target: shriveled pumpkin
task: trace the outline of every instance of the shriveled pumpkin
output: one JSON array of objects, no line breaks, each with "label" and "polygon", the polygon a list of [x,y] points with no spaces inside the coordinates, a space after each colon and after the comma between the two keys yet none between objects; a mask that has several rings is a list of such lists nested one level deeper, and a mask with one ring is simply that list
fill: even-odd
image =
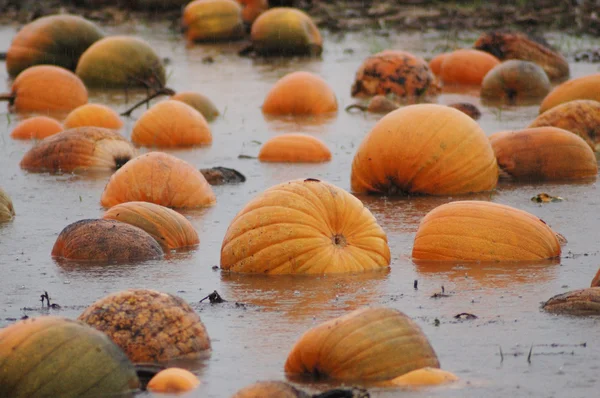
[{"label": "shriveled pumpkin", "polygon": [[573,79],[565,82],[554,88],[543,100],[540,106],[539,113],[541,114],[552,108],[569,101],[578,100],[589,100],[600,101],[600,73],[594,74]]},{"label": "shriveled pumpkin", "polygon": [[134,367],[122,351],[104,334],[80,322],[56,316],[40,316],[19,321],[0,330],[0,396],[16,398],[45,397],[118,396],[131,394],[140,387],[140,383]]},{"label": "shriveled pumpkin", "polygon": [[101,197],[101,205],[108,208],[124,202],[139,201],[145,201],[173,208],[197,208],[215,205],[216,199],[211,187],[198,169],[186,162],[171,155],[160,152],[151,152],[137,157],[113,174],[107,184]]},{"label": "shriveled pumpkin", "polygon": [[185,91],[187,92],[180,92],[170,97],[171,100],[175,100],[183,102],[192,107],[202,114],[206,120],[209,122],[215,119],[219,115],[219,111],[212,101],[206,96],[202,94],[195,92]]},{"label": "shriveled pumpkin", "polygon": [[192,41],[210,41],[233,40],[240,39],[245,33],[242,15],[242,8],[240,4],[234,0],[194,0],[187,4],[183,12],[182,25],[187,40]]},{"label": "shriveled pumpkin", "polygon": [[184,147],[208,145],[212,143],[212,135],[206,119],[197,110],[181,101],[172,100],[168,100],[156,104],[149,109],[138,119],[133,128],[131,136],[132,142],[138,145],[153,147]]},{"label": "shriveled pumpkin", "polygon": [[384,116],[364,138],[356,153],[352,164],[351,181],[352,190],[356,193],[449,195],[492,190],[497,186],[498,170],[494,153],[484,132],[474,120],[456,109],[441,105],[427,104],[420,104],[403,107]]},{"label": "shriveled pumpkin", "polygon": [[104,36],[96,24],[76,15],[60,14],[41,17],[23,26],[14,37],[6,55],[6,68],[10,76],[16,76],[24,70],[34,65],[47,64],[56,65],[74,71],[77,65],[78,60],[82,53],[92,44]]},{"label": "shriveled pumpkin", "polygon": [[516,60],[510,60],[501,63],[488,72],[482,81],[480,94],[481,98],[489,102],[510,103],[525,103],[536,102],[546,96],[551,89],[551,84],[549,78],[540,66],[532,62]]},{"label": "shriveled pumpkin", "polygon": [[268,56],[277,56],[310,55],[317,56],[322,53],[323,43],[322,37],[317,27],[310,16],[299,9],[287,7],[274,7],[264,12],[254,20],[251,30],[251,37],[253,48],[258,54]]},{"label": "shriveled pumpkin", "polygon": [[337,101],[333,91],[324,79],[319,76],[309,72],[300,71],[290,73],[279,80],[271,89],[267,95],[262,106],[263,113],[273,115],[315,115],[329,113],[337,111]]},{"label": "shriveled pumpkin", "polygon": [[235,184],[245,182],[246,178],[243,174],[238,171],[234,169],[218,166],[214,167],[201,169],[199,170],[210,185],[214,185]]},{"label": "shriveled pumpkin", "polygon": [[78,63],[76,70],[77,75],[89,86],[93,87],[108,88],[155,87],[164,87],[166,80],[166,76],[163,62],[147,42],[138,38],[126,36],[110,36],[96,42],[83,53]]},{"label": "shriveled pumpkin", "polygon": [[356,198],[347,192],[331,184],[313,179],[289,181],[272,187],[251,200],[236,216],[230,224],[223,241],[221,251],[221,269],[228,271],[246,273],[279,274],[319,274],[353,272],[381,269],[389,266],[390,254],[386,235],[368,209]]},{"label": "shriveled pumpkin", "polygon": [[496,57],[488,53],[482,51],[470,49],[461,49],[452,52],[446,55],[441,63],[438,75],[444,84],[480,85],[488,72],[501,62]]},{"label": "shriveled pumpkin", "polygon": [[305,375],[320,378],[349,381],[386,381],[423,367],[439,368],[439,361],[427,338],[416,323],[400,311],[388,308],[364,308],[352,312],[314,327],[303,334],[295,344],[288,356],[285,365],[285,372],[289,375]]},{"label": "shriveled pumpkin", "polygon": [[198,377],[186,369],[171,367],[158,372],[150,381],[147,386],[148,391],[159,393],[173,393],[177,394],[191,391],[198,387],[200,384]]},{"label": "shriveled pumpkin", "polygon": [[126,163],[135,156],[135,148],[124,138],[113,130],[95,127],[82,127],[71,129],[55,134],[44,139],[28,151],[21,160],[20,168],[34,172],[76,172],[100,170],[116,170]]},{"label": "shriveled pumpkin", "polygon": [[445,52],[447,53],[442,53],[435,56],[429,61],[428,65],[432,73],[436,75],[439,75],[441,71],[441,66],[445,58],[451,52]]},{"label": "shriveled pumpkin", "polygon": [[166,207],[152,203],[151,202],[127,202],[111,207],[103,216],[104,219],[111,219],[130,224],[142,229],[152,236],[161,246],[164,251],[197,245],[199,241],[198,235],[192,224],[184,216],[177,212]]},{"label": "shriveled pumpkin", "polygon": [[394,94],[401,98],[406,98],[412,101],[422,99],[428,96],[437,95],[440,91],[440,87],[435,77],[431,71],[426,61],[410,53],[403,51],[387,50],[373,55],[366,59],[357,71],[351,93],[352,97],[370,97],[378,94],[383,95]]},{"label": "shriveled pumpkin", "polygon": [[263,144],[258,155],[258,159],[262,162],[311,162],[316,163],[329,161],[331,158],[331,152],[323,141],[315,137],[304,134],[295,134],[291,133],[277,136],[270,139]]},{"label": "shriveled pumpkin", "polygon": [[109,107],[101,104],[94,104],[88,103],[77,108],[68,114],[64,122],[65,128],[67,129],[90,126],[118,130],[123,126],[123,122],[120,118],[116,111]]},{"label": "shriveled pumpkin", "polygon": [[237,0],[242,6],[242,18],[244,22],[249,25],[252,25],[255,20],[264,12],[269,8],[269,0]]},{"label": "shriveled pumpkin", "polygon": [[180,358],[197,358],[202,355],[208,353],[211,347],[209,336],[199,316],[187,302],[177,296],[148,289],[132,289],[111,294],[95,302],[82,313],[78,319],[108,335],[126,354],[133,363],[156,362],[164,362]]},{"label": "shriveled pumpkin", "polygon": [[591,287],[600,287],[600,268],[594,277],[591,283]]},{"label": "shriveled pumpkin", "polygon": [[0,187],[0,222],[4,222],[9,221],[13,219],[15,215],[15,213],[12,201],[9,195]]},{"label": "shriveled pumpkin", "polygon": [[545,311],[556,314],[564,314],[580,316],[600,315],[600,287],[592,287],[584,289],[578,290],[568,292],[554,296],[544,303],[542,307]]},{"label": "shriveled pumpkin", "polygon": [[561,253],[561,247],[554,231],[543,221],[530,213],[505,205],[481,201],[457,201],[439,206],[427,214],[422,220],[415,236],[412,254],[414,260],[465,261],[534,261],[558,257]]},{"label": "shriveled pumpkin", "polygon": [[458,377],[452,373],[438,368],[425,367],[420,369],[414,370],[391,380],[388,384],[394,386],[410,388],[419,387],[439,385],[451,383],[457,381]]},{"label": "shriveled pumpkin", "polygon": [[40,140],[52,135],[56,134],[64,130],[63,125],[56,120],[56,119],[45,116],[35,116],[24,120],[17,125],[11,132],[11,138],[22,140]]},{"label": "shriveled pumpkin", "polygon": [[260,382],[257,382],[251,385],[245,387],[235,393],[231,398],[310,398],[311,396],[289,384],[281,381],[264,381]]}]

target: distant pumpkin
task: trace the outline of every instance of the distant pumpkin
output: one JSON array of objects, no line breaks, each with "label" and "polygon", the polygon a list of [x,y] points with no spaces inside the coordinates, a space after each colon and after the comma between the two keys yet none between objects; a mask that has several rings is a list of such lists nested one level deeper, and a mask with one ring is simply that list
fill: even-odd
[{"label": "distant pumpkin", "polygon": [[273,115],[315,115],[336,112],[338,108],[335,94],[326,81],[319,76],[309,72],[294,72],[288,74],[282,78],[271,88],[266,97],[262,106],[263,113]]},{"label": "distant pumpkin", "polygon": [[15,215],[15,213],[12,201],[9,195],[0,187],[0,222],[4,222],[9,221],[13,219]]},{"label": "distant pumpkin", "polygon": [[171,100],[175,100],[183,102],[192,107],[202,114],[207,121],[210,122],[214,120],[219,114],[219,112],[217,108],[211,100],[206,96],[202,94],[196,92],[184,91],[185,92],[180,92],[170,97]]},{"label": "distant pumpkin", "polygon": [[19,123],[11,132],[11,138],[22,140],[40,140],[52,135],[56,134],[64,130],[63,125],[56,120],[56,119],[44,116],[35,116],[26,119]]},{"label": "distant pumpkin", "polygon": [[394,386],[414,388],[415,387],[432,386],[445,384],[455,382],[459,378],[450,372],[431,367],[424,367],[407,373],[391,380],[389,384]]},{"label": "distant pumpkin", "polygon": [[563,314],[581,316],[600,315],[600,287],[589,287],[591,288],[582,289],[563,293],[552,297],[542,305],[542,309],[548,312],[556,314]]},{"label": "distant pumpkin", "polygon": [[489,102],[508,103],[527,103],[539,101],[551,91],[551,84],[549,78],[540,66],[531,62],[516,60],[510,60],[501,63],[489,71],[482,81],[480,94],[482,99]]},{"label": "distant pumpkin", "polygon": [[231,398],[310,398],[311,396],[289,384],[281,381],[263,381],[261,382],[257,382],[241,389],[234,394]]},{"label": "distant pumpkin", "polygon": [[192,41],[210,41],[233,40],[240,39],[244,34],[244,28],[242,16],[242,8],[239,3],[233,0],[194,0],[187,4],[183,11],[182,24],[187,40]]},{"label": "distant pumpkin", "polygon": [[123,122],[117,113],[111,108],[105,105],[88,103],[75,109],[68,114],[64,122],[65,129],[90,126],[118,130],[123,126]]},{"label": "distant pumpkin", "polygon": [[242,17],[245,24],[252,25],[255,20],[264,12],[269,9],[269,0],[236,0],[243,6],[242,11]]},{"label": "distant pumpkin", "polygon": [[304,134],[294,134],[290,133],[277,136],[270,139],[263,144],[258,155],[258,159],[262,162],[311,162],[316,163],[329,161],[331,158],[331,152],[323,141],[315,137]]},{"label": "distant pumpkin", "polygon": [[442,53],[435,56],[429,61],[428,65],[430,69],[435,75],[439,75],[441,71],[441,66],[445,58],[451,52],[444,52],[446,53]]},{"label": "distant pumpkin", "polygon": [[552,108],[569,101],[578,100],[592,100],[600,102],[600,73],[594,74],[573,79],[567,81],[554,88],[543,100],[540,106],[539,113],[541,114]]},{"label": "distant pumpkin", "polygon": [[491,54],[481,51],[470,49],[460,49],[447,54],[443,59],[440,66],[439,75],[442,82],[446,84],[480,85],[488,72],[501,62]]},{"label": "distant pumpkin", "polygon": [[170,367],[159,372],[150,380],[147,386],[148,391],[159,393],[168,393],[175,394],[188,392],[197,388],[200,384],[200,382],[196,376],[188,370],[180,368]]}]

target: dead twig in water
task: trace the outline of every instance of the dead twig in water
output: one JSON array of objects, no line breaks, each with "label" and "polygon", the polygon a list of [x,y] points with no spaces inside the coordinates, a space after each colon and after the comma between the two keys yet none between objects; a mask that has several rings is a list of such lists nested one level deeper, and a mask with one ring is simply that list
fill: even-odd
[{"label": "dead twig in water", "polygon": [[175,91],[167,87],[164,87],[147,96],[146,98],[140,101],[119,115],[126,117],[129,117],[134,110],[143,105],[149,103],[153,99],[160,96],[165,95],[174,95]]},{"label": "dead twig in water", "polygon": [[44,301],[48,302],[47,303],[47,307],[50,308],[55,309],[59,309],[60,307],[60,305],[55,303],[51,303],[50,300],[50,298],[47,291],[44,291],[44,294],[41,295],[42,309],[44,306]]},{"label": "dead twig in water", "polygon": [[216,290],[210,294],[199,301],[201,303],[207,299],[209,300],[210,304],[221,303],[225,302],[227,301],[223,299]]},{"label": "dead twig in water", "polygon": [[502,364],[504,359],[503,352],[501,346],[499,346],[499,350],[501,358],[501,362]]},{"label": "dead twig in water", "polygon": [[533,343],[530,348],[529,353],[527,359],[527,361],[530,365],[531,363],[531,359],[533,347]]},{"label": "dead twig in water", "polygon": [[477,319],[479,318],[475,315],[470,313],[463,312],[465,313],[460,313],[454,316],[455,319],[459,319],[464,320],[462,319],[469,320]]}]

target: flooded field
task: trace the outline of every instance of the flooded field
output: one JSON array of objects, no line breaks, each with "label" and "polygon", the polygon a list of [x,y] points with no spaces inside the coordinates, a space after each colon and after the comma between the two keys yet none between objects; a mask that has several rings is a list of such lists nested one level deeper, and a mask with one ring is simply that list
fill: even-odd
[{"label": "flooded field", "polygon": [[[236,54],[245,43],[187,46],[181,35],[168,29],[167,24],[110,28],[107,32],[136,35],[149,41],[160,56],[169,59],[169,88],[198,91],[210,97],[222,113],[211,125],[213,145],[205,148],[166,151],[200,168],[219,166],[235,168],[246,175],[246,183],[213,187],[218,203],[209,209],[183,212],[200,233],[200,246],[189,253],[173,253],[163,260],[131,264],[92,266],[57,263],[49,255],[57,236],[65,226],[80,219],[100,217],[104,211],[98,202],[110,175],[58,175],[26,173],[19,168],[19,162],[32,143],[11,140],[9,133],[19,120],[3,108],[0,117],[0,185],[12,197],[17,215],[12,222],[0,225],[0,328],[25,315],[32,316],[48,313],[41,309],[40,296],[45,290],[61,308],[49,312],[74,319],[90,304],[109,293],[129,288],[151,288],[183,297],[199,312],[214,345],[210,359],[183,364],[196,372],[203,384],[189,396],[225,397],[258,380],[284,380],[283,364],[295,340],[310,327],[360,307],[381,305],[401,310],[417,322],[429,338],[444,368],[460,376],[461,382],[449,388],[408,391],[372,389],[372,397],[496,397],[519,396],[554,397],[595,397],[600,385],[600,318],[578,318],[541,313],[539,304],[557,293],[587,287],[600,265],[600,197],[596,180],[572,184],[500,184],[495,192],[464,197],[416,198],[361,197],[386,232],[393,257],[389,272],[315,277],[263,277],[225,274],[218,270],[221,243],[229,223],[246,202],[268,187],[291,179],[312,177],[325,180],[349,191],[351,162],[358,144],[381,116],[344,112],[344,108],[356,101],[349,96],[355,72],[365,57],[382,49],[403,49],[428,58],[450,46],[471,46],[479,32],[465,33],[458,39],[445,33],[391,33],[388,38],[369,33],[325,34],[323,58],[274,60],[242,58]],[[421,218],[434,207],[458,199],[479,199],[510,205],[537,215],[568,239],[561,260],[541,264],[447,265],[414,264],[410,257],[413,239]],[[281,76],[296,70],[311,71],[323,77],[336,92],[340,109],[336,117],[323,120],[266,120],[259,108],[268,90]],[[262,142],[282,132],[311,133],[325,141],[333,153],[332,162],[312,165],[262,163],[238,155],[256,156]],[[479,122],[487,134],[526,127],[537,115],[538,106],[496,108],[483,106],[478,97],[468,94],[440,94],[438,102],[445,104],[464,100],[478,106],[484,114]],[[100,102],[122,111],[145,94],[90,91],[90,102]],[[567,55],[580,49],[599,46],[600,39],[583,39],[555,34],[548,38]],[[598,72],[599,64],[571,63],[572,78]],[[542,191],[566,199],[561,203],[537,204],[529,199]],[[0,49],[8,48],[16,28],[0,27]],[[200,300],[216,289],[227,302],[213,305]],[[128,138],[135,119],[142,114],[141,108],[127,122],[121,133]],[[3,91],[8,91],[10,84],[3,65],[0,70]],[[473,320],[455,319],[455,315],[467,312],[479,317]],[[431,298],[443,288],[448,297]]]}]

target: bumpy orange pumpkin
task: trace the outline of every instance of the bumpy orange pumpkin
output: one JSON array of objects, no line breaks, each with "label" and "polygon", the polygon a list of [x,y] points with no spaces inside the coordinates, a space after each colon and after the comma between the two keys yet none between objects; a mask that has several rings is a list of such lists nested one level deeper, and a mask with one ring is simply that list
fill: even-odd
[{"label": "bumpy orange pumpkin", "polygon": [[530,213],[504,205],[480,201],[457,201],[437,207],[424,217],[415,236],[412,257],[416,260],[479,261],[528,261],[548,259],[560,256],[561,248],[554,231],[543,221]]},{"label": "bumpy orange pumpkin", "polygon": [[498,171],[493,151],[485,134],[476,122],[460,111],[443,105],[422,104],[403,107],[390,113],[380,120],[363,140],[353,160],[351,178],[351,187],[354,192],[365,193],[446,195],[493,190],[497,183]]},{"label": "bumpy orange pumpkin", "polygon": [[546,96],[551,89],[551,83],[543,69],[538,65],[531,62],[516,60],[510,60],[501,63],[487,73],[482,82],[480,94],[483,99],[489,102],[527,103],[537,101]]},{"label": "bumpy orange pumpkin", "polygon": [[199,170],[188,163],[169,154],[158,152],[150,152],[132,160],[112,175],[102,194],[101,201],[102,206],[109,208],[121,203],[135,201],[144,201],[174,208],[194,208],[211,206],[217,201],[210,186]]},{"label": "bumpy orange pumpkin", "polygon": [[386,235],[368,209],[356,198],[340,188],[318,180],[308,179],[293,181],[277,185],[267,190],[249,202],[236,216],[227,230],[221,249],[221,268],[228,271],[247,273],[290,274],[359,272],[389,267],[390,253]]},{"label": "bumpy orange pumpkin", "polygon": [[202,114],[207,121],[209,122],[215,119],[219,114],[219,112],[217,108],[209,98],[199,93],[193,92],[180,92],[170,97],[171,100],[175,100],[183,102],[192,107]]},{"label": "bumpy orange pumpkin", "polygon": [[89,126],[107,128],[117,130],[123,126],[123,122],[114,110],[104,105],[98,104],[85,104],[73,110],[66,118],[64,122],[66,129]]},{"label": "bumpy orange pumpkin", "polygon": [[438,75],[444,84],[453,84],[480,85],[486,74],[500,62],[497,58],[490,54],[485,52],[471,49],[460,49],[448,54],[443,58]]},{"label": "bumpy orange pumpkin", "polygon": [[192,391],[200,385],[200,382],[196,376],[188,370],[180,368],[171,367],[163,370],[156,374],[149,382],[147,386],[148,391],[160,393],[182,393]]},{"label": "bumpy orange pumpkin", "polygon": [[334,92],[329,86],[321,77],[309,72],[293,72],[283,77],[272,87],[264,101],[262,108],[263,113],[274,115],[312,115],[328,113],[337,111],[337,101]]},{"label": "bumpy orange pumpkin", "polygon": [[12,201],[9,195],[0,187],[0,222],[4,222],[12,220],[15,215],[15,213]]},{"label": "bumpy orange pumpkin", "polygon": [[192,41],[205,41],[234,40],[243,37],[244,33],[244,29],[241,6],[235,0],[196,0],[190,2],[183,11],[182,24],[187,40]]},{"label": "bumpy orange pumpkin", "polygon": [[27,119],[19,123],[11,132],[11,137],[15,139],[26,140],[35,139],[40,140],[63,131],[63,127],[59,122],[52,118],[44,116],[36,116]]},{"label": "bumpy orange pumpkin", "polygon": [[563,103],[575,100],[580,100],[584,99],[598,101],[600,102],[600,73],[576,78],[563,83],[552,90],[543,100],[540,106],[539,113],[541,114],[554,107]]},{"label": "bumpy orange pumpkin", "polygon": [[264,381],[262,382],[258,382],[243,388],[234,394],[231,398],[309,398],[310,396],[297,389],[293,386],[287,383],[279,381]]},{"label": "bumpy orange pumpkin", "polygon": [[116,170],[135,156],[135,148],[119,134],[112,130],[94,127],[83,127],[64,131],[46,138],[27,152],[21,161],[20,166],[26,170],[36,172],[50,171],[55,172],[75,172],[97,170]]},{"label": "bumpy orange pumpkin", "polygon": [[600,287],[600,268],[591,282],[591,287]]},{"label": "bumpy orange pumpkin", "polygon": [[207,122],[200,112],[183,102],[174,100],[168,100],[156,104],[146,111],[138,120],[135,124],[131,136],[132,142],[138,145],[153,147],[180,147],[208,145],[212,143],[212,135]]},{"label": "bumpy orange pumpkin", "polygon": [[548,312],[558,314],[566,314],[580,316],[600,315],[600,287],[593,287],[589,288],[572,291],[554,296],[547,301],[542,305],[542,309]]},{"label": "bumpy orange pumpkin", "polygon": [[439,75],[441,70],[441,66],[446,56],[451,53],[447,52],[446,53],[442,53],[435,56],[430,60],[428,65],[430,69],[435,75]]},{"label": "bumpy orange pumpkin", "polygon": [[331,152],[323,141],[315,137],[304,134],[284,134],[272,138],[264,143],[258,155],[258,159],[263,162],[324,162],[331,160]]}]

